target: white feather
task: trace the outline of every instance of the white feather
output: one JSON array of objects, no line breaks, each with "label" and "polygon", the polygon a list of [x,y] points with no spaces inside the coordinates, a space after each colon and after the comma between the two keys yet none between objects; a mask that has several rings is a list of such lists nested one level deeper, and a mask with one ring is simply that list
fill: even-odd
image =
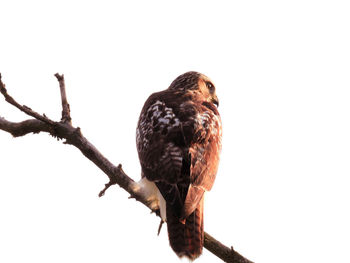
[{"label": "white feather", "polygon": [[163,221],[166,221],[166,202],[154,182],[150,181],[145,177],[138,182],[136,187],[133,189],[142,194],[147,202],[149,202],[152,209],[160,209],[160,214]]}]

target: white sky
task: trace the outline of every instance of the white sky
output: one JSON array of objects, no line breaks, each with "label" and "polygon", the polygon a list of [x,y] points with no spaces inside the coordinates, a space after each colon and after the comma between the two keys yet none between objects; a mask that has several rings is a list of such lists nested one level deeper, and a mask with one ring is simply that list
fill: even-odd
[{"label": "white sky", "polygon": [[[204,1],[2,1],[0,6],[0,70],[9,92],[20,102],[56,120],[60,118],[61,111],[58,85],[53,73],[64,73],[74,125],[81,127],[83,134],[108,158],[116,164],[121,163],[128,174],[137,181],[141,177],[135,143],[135,129],[139,113],[146,98],[153,92],[165,89],[176,76],[189,70],[196,70],[209,76],[216,84],[224,130],[223,149],[219,172],[213,190],[206,196],[205,213],[205,230],[227,245],[231,245],[244,256],[259,263],[296,262],[350,262],[350,214],[349,210],[350,142],[350,77],[350,10],[347,1],[218,1],[214,4]],[[109,179],[72,146],[64,145],[46,134],[32,135],[14,139],[7,133],[0,132],[0,262],[140,262],[180,262],[169,247],[164,227],[160,237],[156,236],[159,220],[140,204],[128,199],[126,192],[114,186],[100,199],[96,196]],[[14,121],[25,120],[26,116],[0,99],[0,115]],[[221,262],[205,250],[198,262]]]}]

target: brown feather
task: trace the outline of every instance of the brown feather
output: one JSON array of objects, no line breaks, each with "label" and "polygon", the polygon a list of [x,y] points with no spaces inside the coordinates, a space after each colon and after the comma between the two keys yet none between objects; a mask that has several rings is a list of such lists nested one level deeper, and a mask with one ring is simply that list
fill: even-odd
[{"label": "brown feather", "polygon": [[145,103],[140,115],[136,136],[138,152],[142,170],[142,176],[155,183],[166,202],[166,213],[170,245],[179,257],[185,256],[193,260],[201,254],[203,247],[203,200],[204,192],[211,189],[217,172],[221,147],[221,122],[219,113],[217,109],[218,102],[214,86],[206,76],[196,72],[187,72],[174,80],[168,89],[152,94]]},{"label": "brown feather", "polygon": [[182,223],[179,217],[177,217],[170,206],[167,206],[167,221],[168,233],[170,245],[175,252],[179,257],[187,257],[191,260],[195,259],[202,254],[204,237],[203,222],[203,197],[198,204],[195,210]]},{"label": "brown feather", "polygon": [[188,189],[187,194],[182,210],[181,219],[185,219],[188,218],[189,215],[193,213],[194,210],[198,207],[199,203],[203,200],[204,190],[203,188],[196,187],[192,185],[190,185]]}]

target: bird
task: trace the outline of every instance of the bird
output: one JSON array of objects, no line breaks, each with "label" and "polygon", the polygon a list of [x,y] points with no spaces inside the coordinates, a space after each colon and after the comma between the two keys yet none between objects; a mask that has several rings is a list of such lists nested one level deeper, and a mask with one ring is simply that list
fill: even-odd
[{"label": "bird", "polygon": [[141,169],[141,179],[139,183],[139,189],[153,202],[154,206],[159,209],[162,220],[166,221],[170,246],[179,257],[186,257],[192,261],[199,257],[202,253],[204,240],[203,217],[203,207],[204,193],[212,188],[217,173],[221,149],[222,127],[221,120],[218,110],[219,102],[213,82],[205,75],[194,71],[190,71],[178,76],[167,89],[151,94],[144,104],[138,122],[136,132],[136,143]]}]

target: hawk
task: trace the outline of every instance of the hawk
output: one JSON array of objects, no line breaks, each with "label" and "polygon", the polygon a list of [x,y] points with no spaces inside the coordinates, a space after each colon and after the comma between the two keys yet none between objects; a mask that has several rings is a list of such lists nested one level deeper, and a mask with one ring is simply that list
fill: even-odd
[{"label": "hawk", "polygon": [[167,222],[168,234],[170,245],[176,254],[180,257],[186,256],[192,261],[202,253],[204,237],[203,222],[203,193],[211,189],[215,179],[218,168],[222,132],[220,115],[217,108],[219,104],[214,85],[209,78],[202,74],[192,71],[181,75],[172,82],[168,89],[152,94],[145,103],[141,112],[137,126],[136,137],[137,148],[142,171],[142,179],[139,185],[148,196],[152,196],[160,210],[160,214],[163,220]]}]

